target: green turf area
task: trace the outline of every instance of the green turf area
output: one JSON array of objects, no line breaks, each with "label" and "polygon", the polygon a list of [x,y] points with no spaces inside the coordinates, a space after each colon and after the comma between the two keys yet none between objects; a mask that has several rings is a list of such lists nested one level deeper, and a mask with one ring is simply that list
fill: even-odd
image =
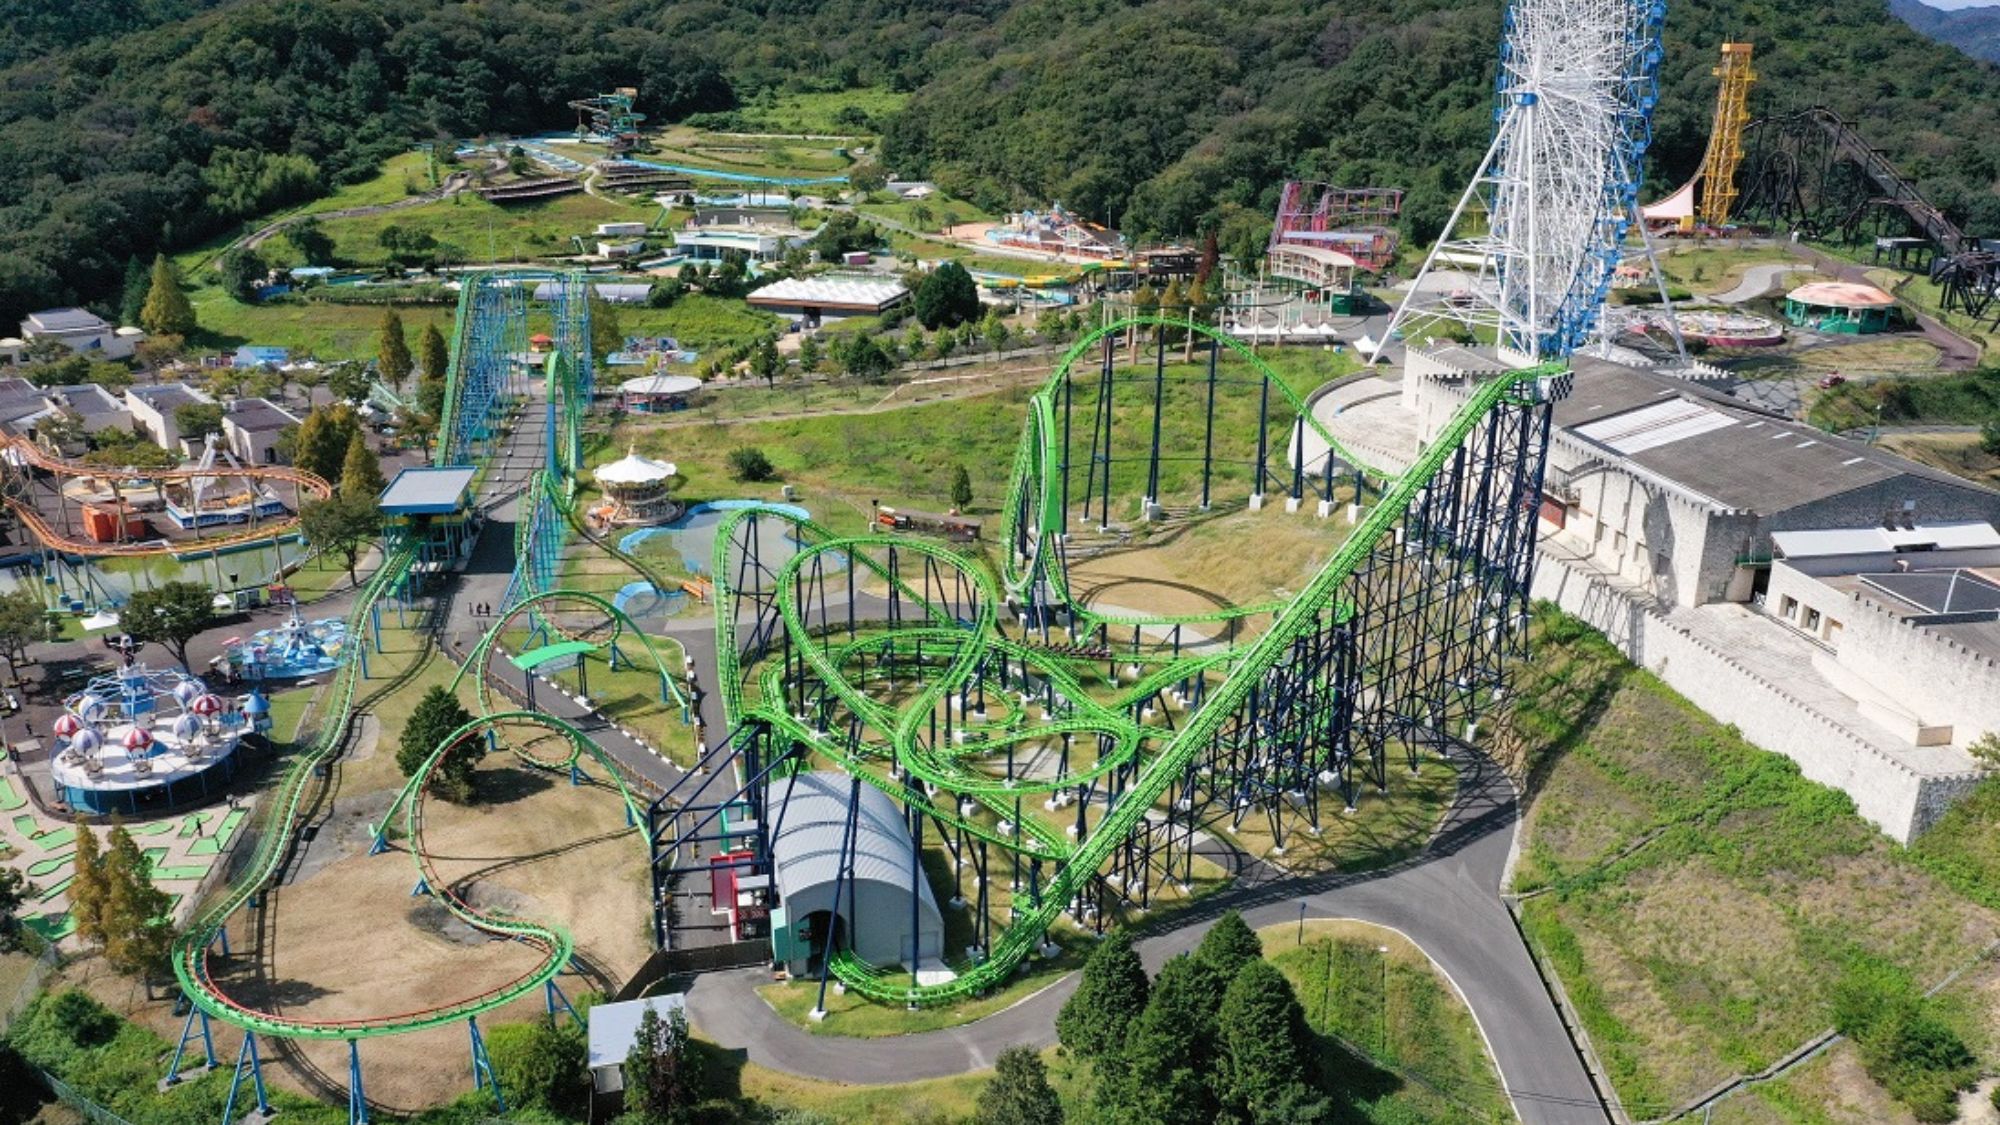
[{"label": "green turf area", "polygon": [[879,87],[864,87],[824,93],[790,93],[768,90],[760,93],[734,112],[746,128],[763,132],[850,135],[856,130],[838,119],[842,111],[853,108],[878,121],[900,109],[907,100],[908,94]]},{"label": "green turf area", "polygon": [[1844,794],[1804,781],[1789,760],[1756,749],[1621,657],[1600,635],[1545,608],[1534,623],[1536,655],[1516,687],[1516,707],[1494,738],[1527,774],[1531,796],[1516,889],[1552,888],[1523,902],[1523,924],[1544,963],[1559,975],[1628,1110],[1652,1118],[1724,1079],[1767,1066],[1832,1023],[1832,987],[1852,965],[1883,964],[1928,986],[1991,941],[2000,915],[1953,889],[1953,882],[1990,878],[1991,800],[1965,811],[1929,859],[1896,847],[1857,815]]},{"label": "green turf area", "polygon": [[[339,186],[326,196],[304,205],[295,211],[300,214],[321,214],[326,212],[391,203],[432,190],[438,185],[432,182],[429,153],[425,151],[411,151],[388,158],[374,176],[356,182]],[[462,166],[445,164],[439,167],[440,175],[448,175]]]},{"label": "green turf area", "polygon": [[[904,201],[890,193],[882,192],[871,196],[868,201],[858,204],[855,209],[865,216],[883,217],[920,230],[935,231],[944,225],[995,221],[997,217],[978,208],[975,204],[940,193],[921,201]],[[1022,266],[1034,266],[1032,262],[1023,261]]]},{"label": "green turf area", "polygon": [[[674,336],[683,346],[700,351],[705,362],[710,352],[752,342],[761,337],[778,332],[782,326],[781,319],[772,314],[752,308],[742,300],[691,293],[678,298],[671,307],[663,309],[622,306],[616,311],[620,328],[626,336]],[[634,377],[642,372],[632,371]]]},{"label": "green turf area", "polygon": [[1877,422],[1888,425],[1918,423],[1949,424],[1979,424],[2000,418],[2000,369],[1985,369],[1964,373],[1915,378],[1902,377],[1850,383],[1828,390],[1814,402],[1808,418],[1816,425],[1836,432],[1873,426]]},{"label": "green turf area", "polygon": [[18,793],[12,783],[4,777],[0,777],[0,812],[10,812],[23,807],[26,803],[26,798]]},{"label": "green turf area", "polygon": [[500,204],[487,202],[468,192],[417,208],[396,210],[373,215],[323,220],[322,229],[334,240],[335,254],[341,261],[372,265],[389,261],[378,237],[384,229],[393,225],[407,232],[421,232],[458,250],[468,262],[514,262],[575,253],[571,236],[590,236],[596,224],[617,221],[651,221],[660,214],[659,206],[606,199],[580,191],[543,201]]},{"label": "green turf area", "polygon": [[[627,419],[595,455],[600,461],[620,458],[628,447],[676,462],[685,481],[679,494],[689,501],[737,496],[776,499],[783,483],[794,484],[815,517],[852,530],[866,523],[872,499],[919,508],[949,506],[953,470],[962,463],[972,479],[974,513],[995,513],[1004,499],[1030,387],[1015,385],[996,393],[874,413],[704,424],[674,415]],[[1251,480],[1258,395],[1249,364],[1232,356],[1221,364],[1216,416],[1218,464],[1213,478],[1217,496],[1241,496]],[[1114,492],[1135,508],[1148,468],[1143,454],[1151,421],[1152,369],[1142,366],[1122,369],[1112,396],[1120,450],[1140,451],[1114,461]],[[1168,450],[1198,448],[1205,390],[1203,365],[1170,363],[1161,441]],[[1297,349],[1267,352],[1265,359],[1288,385],[1303,394],[1354,366],[1351,354]],[[735,480],[725,459],[739,445],[761,448],[777,467],[781,479],[756,485]],[[1199,484],[1198,466],[1177,458],[1162,464],[1162,497],[1192,497]],[[1274,391],[1270,411],[1274,467],[1281,463],[1292,417],[1290,404]],[[1095,367],[1091,368],[1077,395],[1077,416],[1086,419],[1095,400]],[[1134,510],[1113,515],[1128,520]]]},{"label": "green turf area", "polygon": [[1478,1027],[1462,1000],[1422,952],[1392,931],[1357,923],[1316,921],[1305,926],[1305,944],[1298,944],[1295,927],[1283,924],[1260,932],[1267,954],[1293,984],[1311,1028],[1321,1036],[1325,1086],[1345,1103],[1346,1119],[1392,1125],[1403,1121],[1500,1123],[1514,1119]]},{"label": "green turf area", "polygon": [[[199,285],[188,293],[200,326],[194,345],[219,350],[231,350],[244,344],[283,347],[300,356],[309,356],[324,360],[373,358],[383,309],[378,307],[316,303],[247,304],[236,300],[217,285]],[[427,324],[434,325],[449,339],[453,328],[454,307],[449,305],[397,307],[408,337],[414,342]]]},{"label": "green turf area", "polygon": [[1745,270],[1751,265],[1789,262],[1798,264],[1802,272],[1811,272],[1809,264],[1777,246],[1734,247],[1723,245],[1671,245],[1659,251],[1658,258],[1662,272],[1671,286],[1684,288],[1694,294],[1703,295],[1728,291],[1741,281]]}]

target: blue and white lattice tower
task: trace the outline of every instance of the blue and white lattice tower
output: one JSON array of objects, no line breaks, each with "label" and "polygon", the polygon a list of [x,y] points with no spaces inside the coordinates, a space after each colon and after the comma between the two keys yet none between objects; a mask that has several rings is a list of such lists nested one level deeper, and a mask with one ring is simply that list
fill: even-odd
[{"label": "blue and white lattice tower", "polygon": [[1637,222],[1642,160],[1651,138],[1650,115],[1656,99],[1665,0],[1512,0],[1506,13],[1498,75],[1494,139],[1390,326],[1415,343],[1450,321],[1525,361],[1538,362],[1568,356],[1593,336],[1629,230]]}]

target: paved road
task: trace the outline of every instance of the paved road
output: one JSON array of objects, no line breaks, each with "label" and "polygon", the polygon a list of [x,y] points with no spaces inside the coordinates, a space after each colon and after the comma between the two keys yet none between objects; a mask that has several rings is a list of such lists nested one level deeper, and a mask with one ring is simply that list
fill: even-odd
[{"label": "paved road", "polygon": [[[1517,817],[1516,795],[1503,774],[1480,758],[1465,763],[1459,800],[1422,858],[1398,868],[1363,876],[1284,877],[1254,865],[1232,888],[1203,901],[1196,914],[1176,917],[1176,928],[1144,937],[1137,946],[1150,969],[1195,946],[1217,914],[1239,908],[1253,927],[1295,922],[1302,901],[1309,917],[1358,919],[1396,928],[1424,949],[1455,982],[1475,1015],[1522,1120],[1529,1125],[1595,1125],[1607,1119],[1558,1014],[1498,895]],[[752,1062],[806,1077],[857,1084],[901,1083],[986,1068],[1010,1045],[1050,1045],[1055,1014],[1076,987],[1075,973],[996,1015],[954,1028],[881,1040],[813,1035],[778,1017],[752,990],[769,979],[761,969],[700,976],[688,994],[689,1015],[705,1036],[726,1047],[745,1049]]]},{"label": "paved road", "polygon": [[1786,274],[1811,271],[1812,266],[1796,263],[1765,263],[1750,265],[1736,286],[1729,290],[1703,299],[1709,301],[1726,304],[1740,304],[1765,296]]}]

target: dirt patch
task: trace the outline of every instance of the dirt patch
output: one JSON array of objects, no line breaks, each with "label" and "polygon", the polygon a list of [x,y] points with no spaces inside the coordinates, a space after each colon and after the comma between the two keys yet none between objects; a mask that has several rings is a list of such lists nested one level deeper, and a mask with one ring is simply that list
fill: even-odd
[{"label": "dirt patch", "polygon": [[[420,1011],[510,982],[536,966],[534,953],[519,942],[493,940],[450,915],[433,898],[411,895],[417,880],[416,864],[400,842],[386,854],[370,856],[368,824],[386,807],[390,794],[376,790],[344,804],[316,839],[298,878],[267,897],[264,911],[240,913],[230,929],[238,956],[223,977],[238,1000],[294,1015],[324,1020]],[[464,808],[432,800],[425,809],[426,843],[441,879],[478,907],[562,927],[577,939],[578,968],[560,981],[567,993],[617,985],[642,963],[649,949],[645,855],[639,838],[626,824],[616,790],[602,785],[571,786],[565,778],[522,768],[509,755],[495,754],[480,763],[477,785],[494,803]],[[412,1111],[456,1097],[467,1088],[468,1063],[462,1026],[364,1044],[362,1053],[370,1099],[393,1110]],[[272,1051],[280,1064],[270,1070],[279,1083],[319,1097],[344,1088],[347,1062],[340,1043],[293,1043]],[[482,1024],[534,1018],[541,1008],[539,992],[481,1020]],[[169,1018],[147,1020],[165,1035],[177,1032]]]}]

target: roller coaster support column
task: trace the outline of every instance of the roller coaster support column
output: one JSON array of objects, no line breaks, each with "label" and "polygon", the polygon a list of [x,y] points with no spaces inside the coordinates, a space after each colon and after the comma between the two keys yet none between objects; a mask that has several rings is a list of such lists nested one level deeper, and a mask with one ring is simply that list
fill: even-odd
[{"label": "roller coaster support column", "polygon": [[1268,428],[1270,386],[1270,379],[1260,380],[1260,398],[1254,492],[1250,499],[1249,508],[1253,511],[1261,510],[1267,481]]},{"label": "roller coaster support column", "polygon": [[163,1091],[179,1082],[182,1078],[180,1067],[188,1041],[198,1020],[204,1052],[204,1063],[200,1071],[205,1072],[219,1064],[214,1049],[211,1025],[207,1013],[198,1008],[191,1008],[178,1041],[166,1075],[159,1084],[159,1088]]},{"label": "roller coaster support column", "polygon": [[[836,872],[836,880],[832,897],[833,909],[829,912],[828,931],[823,940],[821,957],[819,986],[815,1005],[810,1014],[815,1021],[824,1019],[826,1014],[824,1001],[840,918],[839,907],[843,888],[850,883],[853,852],[857,839],[856,825],[862,780],[858,774],[853,777],[849,805]],[[913,931],[913,949],[916,936]]]},{"label": "roller coaster support column", "polygon": [[1287,512],[1296,512],[1302,502],[1304,473],[1304,448],[1306,428],[1304,413],[1302,412],[1295,418],[1293,438],[1293,473],[1286,506]]},{"label": "roller coaster support column", "polygon": [[1202,488],[1200,506],[1205,512],[1210,506],[1214,425],[1213,419],[1215,404],[1218,368],[1219,346],[1210,340],[1204,431],[1204,446],[1202,464]]},{"label": "roller coaster support column", "polygon": [[221,1125],[234,1125],[234,1108],[245,1074],[249,1074],[257,1102],[256,1117],[262,1119],[271,1117],[274,1112],[269,1103],[261,1071],[261,1063],[255,1033],[246,1030],[234,1069],[221,1120]]},{"label": "roller coaster support column", "polygon": [[546,1013],[552,1027],[556,1026],[558,1009],[567,1014],[581,1029],[585,1023],[552,978],[544,986]]},{"label": "roller coaster support column", "polygon": [[475,1081],[475,1092],[491,1087],[497,1111],[503,1114],[507,1112],[506,1102],[477,1024],[477,1016],[467,1018],[470,1042],[472,1067]]},{"label": "roller coaster support column", "polygon": [[378,602],[370,607],[371,624],[375,650],[378,654],[385,651],[382,642],[380,610],[380,604]]},{"label": "roller coaster support column", "polygon": [[1159,518],[1165,514],[1158,504],[1161,451],[1162,422],[1164,391],[1164,332],[1160,332],[1156,341],[1155,396],[1151,433],[1148,480],[1142,506],[1142,517],[1149,521]]},{"label": "roller coaster support column", "polygon": [[363,1078],[358,1052],[358,1039],[348,1039],[350,1057],[349,1094],[348,1103],[349,1125],[368,1125],[370,1119],[363,1082]]}]

